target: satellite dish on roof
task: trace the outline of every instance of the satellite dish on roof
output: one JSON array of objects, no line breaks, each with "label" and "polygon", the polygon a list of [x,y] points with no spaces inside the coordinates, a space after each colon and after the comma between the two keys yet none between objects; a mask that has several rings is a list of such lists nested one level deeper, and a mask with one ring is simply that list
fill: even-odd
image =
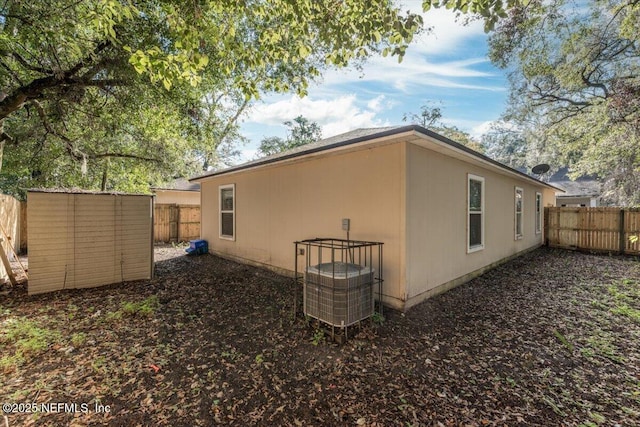
[{"label": "satellite dish on roof", "polygon": [[542,163],[544,164],[539,164],[535,166],[532,168],[532,172],[537,175],[543,174],[549,171],[550,170],[550,166],[547,164],[546,164]]}]

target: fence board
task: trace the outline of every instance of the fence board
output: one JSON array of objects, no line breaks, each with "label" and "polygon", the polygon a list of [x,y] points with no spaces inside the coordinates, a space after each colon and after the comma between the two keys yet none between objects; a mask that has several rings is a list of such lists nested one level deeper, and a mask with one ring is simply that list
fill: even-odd
[{"label": "fence board", "polygon": [[154,240],[156,243],[194,240],[200,238],[200,206],[190,205],[164,204],[155,204],[154,209]]},{"label": "fence board", "polygon": [[640,254],[640,242],[630,240],[631,236],[640,236],[640,210],[635,208],[596,207],[592,208],[586,207],[549,207],[545,209],[546,227],[546,241],[549,246],[555,247],[606,252],[621,252],[629,254]]},{"label": "fence board", "polygon": [[24,201],[20,203],[20,218],[19,222],[20,224],[20,228],[19,237],[20,235],[19,243],[20,253],[26,253],[27,251],[28,232],[27,219],[27,203],[28,202]]},{"label": "fence board", "polygon": [[[21,224],[20,212],[22,203],[13,197],[8,195],[0,194],[0,225],[4,233],[0,232],[1,244],[4,251],[10,260],[14,260],[13,251],[20,252],[21,230]],[[0,282],[9,277],[4,266],[0,262]]]}]

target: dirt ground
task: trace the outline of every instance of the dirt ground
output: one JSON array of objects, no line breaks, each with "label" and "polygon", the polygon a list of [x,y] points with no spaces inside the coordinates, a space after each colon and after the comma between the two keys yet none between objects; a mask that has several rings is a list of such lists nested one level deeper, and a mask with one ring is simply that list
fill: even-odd
[{"label": "dirt ground", "polygon": [[207,426],[211,425],[372,426],[468,426],[561,425],[606,426],[640,425],[640,265],[637,258],[586,254],[542,248],[499,267],[466,284],[431,299],[403,314],[386,309],[383,323],[367,323],[343,344],[332,343],[324,330],[302,316],[292,318],[293,282],[273,273],[208,255],[185,257],[182,246],[156,248],[156,276],[153,280],[29,297],[21,287],[0,296],[0,398],[8,425]]}]

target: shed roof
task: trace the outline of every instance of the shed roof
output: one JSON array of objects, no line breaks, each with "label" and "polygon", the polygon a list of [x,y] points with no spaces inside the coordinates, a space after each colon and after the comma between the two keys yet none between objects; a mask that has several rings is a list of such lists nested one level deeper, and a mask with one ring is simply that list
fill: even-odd
[{"label": "shed roof", "polygon": [[150,190],[159,191],[187,191],[200,192],[200,184],[196,182],[189,182],[189,180],[185,178],[178,178],[170,183],[164,186],[152,186]]},{"label": "shed roof", "polygon": [[129,196],[138,196],[153,197],[153,194],[135,193],[130,193],[107,191],[90,190],[75,188],[32,188],[27,190],[27,192],[42,193],[49,193],[72,194],[101,195]]},{"label": "shed roof", "polygon": [[556,190],[563,192],[563,190],[503,164],[451,139],[418,125],[400,126],[358,129],[324,139],[265,157],[220,170],[210,172],[190,179],[191,182],[200,182],[207,178],[223,175],[248,169],[256,168],[297,158],[301,158],[312,154],[369,141],[373,143],[386,137],[400,136],[402,134],[415,134],[431,138],[446,146],[453,151],[462,152],[469,156],[507,172]]}]

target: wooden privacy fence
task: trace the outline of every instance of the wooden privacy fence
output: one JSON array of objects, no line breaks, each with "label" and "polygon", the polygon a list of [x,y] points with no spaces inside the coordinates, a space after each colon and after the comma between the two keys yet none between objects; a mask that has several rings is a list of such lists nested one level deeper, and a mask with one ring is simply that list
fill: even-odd
[{"label": "wooden privacy fence", "polygon": [[154,240],[156,243],[165,242],[173,242],[194,240],[200,238],[200,206],[194,205],[160,204],[155,204],[154,209]]},{"label": "wooden privacy fence", "polygon": [[640,254],[640,209],[634,208],[599,207],[592,208],[584,207],[546,207],[545,215],[546,242],[551,247],[596,251],[615,252],[629,254]]},{"label": "wooden privacy fence", "polygon": [[[8,195],[0,194],[0,244],[4,253],[8,256],[7,260],[14,258],[14,253],[19,253],[23,249],[23,239],[26,239],[26,220],[22,219],[21,214],[23,207],[27,203],[22,203],[13,197]],[[0,282],[9,277],[8,273],[5,268],[4,263],[0,263]]]}]

